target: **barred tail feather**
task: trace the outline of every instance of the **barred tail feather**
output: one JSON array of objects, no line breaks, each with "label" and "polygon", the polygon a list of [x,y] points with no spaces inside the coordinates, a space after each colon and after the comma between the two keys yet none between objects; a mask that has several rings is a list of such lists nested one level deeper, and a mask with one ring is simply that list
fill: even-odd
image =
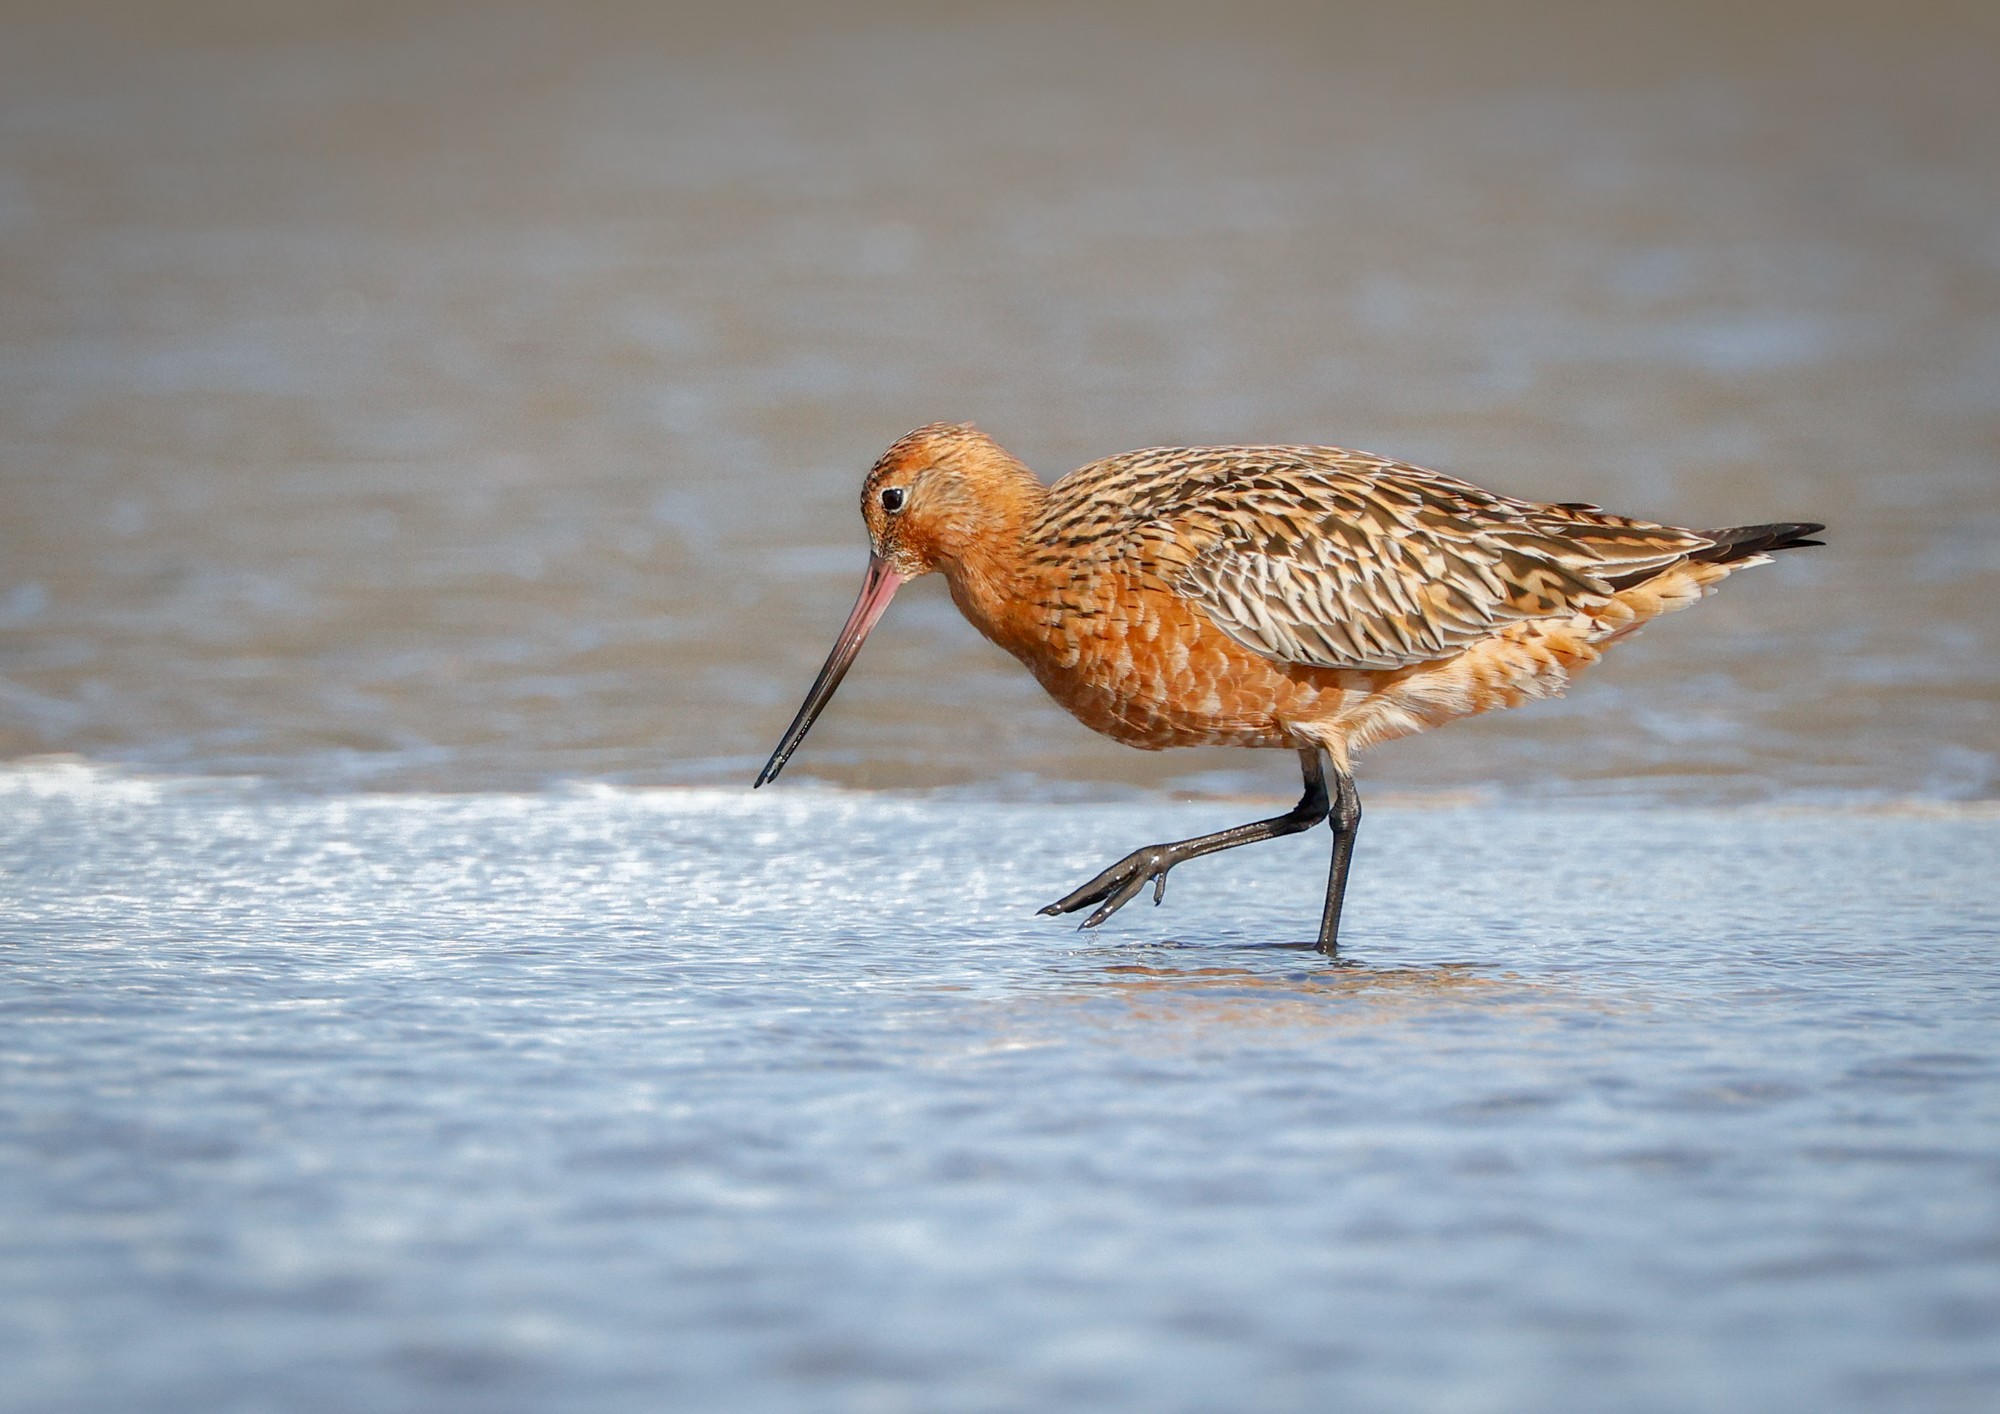
[{"label": "barred tail feather", "polygon": [[1688,557],[1692,560],[1726,564],[1762,553],[1823,545],[1824,541],[1808,538],[1826,529],[1822,523],[1779,523],[1697,531],[1696,533],[1715,542],[1710,548],[1695,551]]}]

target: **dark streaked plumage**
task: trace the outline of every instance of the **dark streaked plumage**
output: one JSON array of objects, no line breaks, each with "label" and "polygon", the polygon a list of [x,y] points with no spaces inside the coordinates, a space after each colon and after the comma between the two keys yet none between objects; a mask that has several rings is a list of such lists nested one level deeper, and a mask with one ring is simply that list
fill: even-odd
[{"label": "dark streaked plumage", "polygon": [[1400,462],[1326,446],[1148,448],[1093,463],[1049,486],[969,424],[931,424],[898,440],[864,482],[862,506],[874,553],[867,585],[812,693],[757,783],[773,778],[826,702],[898,583],[933,570],[944,572],[955,601],[978,630],[1019,658],[1058,701],[1090,727],[1141,748],[1210,744],[1292,748],[1301,754],[1308,790],[1296,810],[1268,822],[1136,852],[1045,911],[1097,906],[1085,926],[1095,924],[1184,859],[1333,819],[1337,843],[1319,944],[1331,952],[1359,804],[1348,769],[1362,746],[1558,691],[1608,644],[1653,618],[1696,601],[1737,568],[1767,561],[1769,552],[1809,545],[1818,524],[1788,523],[1699,532],[1620,516],[1588,504],[1524,502]]}]

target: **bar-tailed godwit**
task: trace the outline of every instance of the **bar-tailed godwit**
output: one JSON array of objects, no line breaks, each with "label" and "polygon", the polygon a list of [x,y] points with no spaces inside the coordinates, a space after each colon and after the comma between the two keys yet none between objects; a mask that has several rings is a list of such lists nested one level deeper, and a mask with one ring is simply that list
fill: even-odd
[{"label": "bar-tailed godwit", "polygon": [[1737,568],[1768,562],[1768,552],[1817,544],[1813,522],[1694,531],[1623,517],[1584,503],[1540,504],[1497,495],[1452,477],[1368,454],[1317,446],[1167,447],[1130,452],[1087,465],[1049,485],[972,425],[934,423],[895,441],[865,478],[860,505],[873,552],[860,595],[808,696],[755,784],[775,779],[826,704],[901,583],[942,571],[956,605],[983,635],[1021,660],[1053,697],[1089,727],[1140,749],[1219,744],[1296,750],[1304,768],[1304,796],[1288,813],[1219,832],[1138,849],[1041,911],[1050,915],[1092,908],[1082,926],[1095,927],[1152,883],[1157,904],[1171,868],[1194,857],[1331,823],[1334,845],[1317,946],[1332,954],[1361,807],[1350,764],[1361,748],[1492,709],[1558,693],[1611,642],[1704,596]]}]

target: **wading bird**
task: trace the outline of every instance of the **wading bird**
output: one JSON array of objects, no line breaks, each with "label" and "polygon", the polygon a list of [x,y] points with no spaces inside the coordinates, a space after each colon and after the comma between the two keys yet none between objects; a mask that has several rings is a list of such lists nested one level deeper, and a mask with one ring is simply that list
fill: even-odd
[{"label": "wading bird", "polygon": [[774,780],[829,700],[897,589],[910,578],[942,571],[956,605],[983,635],[1021,660],[1050,694],[1088,727],[1140,749],[1209,745],[1295,749],[1303,763],[1304,795],[1288,813],[1219,832],[1138,849],[1040,912],[1056,915],[1093,907],[1081,926],[1095,927],[1152,883],[1157,904],[1177,863],[1329,822],[1335,838],[1317,946],[1332,955],[1361,807],[1350,764],[1359,749],[1474,714],[1560,693],[1572,675],[1647,621],[1696,602],[1736,569],[1768,562],[1768,552],[1818,544],[1812,522],[1693,531],[1627,518],[1584,503],[1540,504],[1497,495],[1455,478],[1365,453],[1315,446],[1152,447],[1094,462],[1048,485],[973,425],[937,423],[909,432],[886,451],[865,479],[860,505],[873,552],[860,595],[806,699],[755,784]]}]

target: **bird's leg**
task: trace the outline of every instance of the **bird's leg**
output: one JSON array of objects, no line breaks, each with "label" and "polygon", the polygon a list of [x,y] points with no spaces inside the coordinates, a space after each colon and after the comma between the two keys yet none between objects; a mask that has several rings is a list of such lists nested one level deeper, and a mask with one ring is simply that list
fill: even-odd
[{"label": "bird's leg", "polygon": [[[1080,926],[1094,928],[1137,895],[1149,879],[1155,882],[1155,903],[1163,898],[1167,872],[1178,863],[1218,851],[1308,830],[1329,816],[1325,753],[1316,748],[1300,750],[1305,790],[1298,804],[1283,815],[1180,841],[1157,844],[1134,851],[1074,891],[1039,911],[1046,916],[1071,912],[1093,904],[1099,905]],[[1351,779],[1335,767],[1336,777],[1345,782],[1349,797],[1355,799],[1354,816],[1358,819],[1358,797],[1354,797]],[[1337,902],[1329,902],[1329,917],[1337,921]],[[1337,855],[1342,876],[1345,871],[1344,855]],[[1322,943],[1331,936],[1323,924]]]},{"label": "bird's leg", "polygon": [[1332,769],[1334,790],[1328,821],[1334,837],[1327,892],[1317,946],[1317,950],[1331,957],[1337,955],[1337,936],[1353,845],[1362,813],[1358,789],[1347,771],[1336,765]]}]

